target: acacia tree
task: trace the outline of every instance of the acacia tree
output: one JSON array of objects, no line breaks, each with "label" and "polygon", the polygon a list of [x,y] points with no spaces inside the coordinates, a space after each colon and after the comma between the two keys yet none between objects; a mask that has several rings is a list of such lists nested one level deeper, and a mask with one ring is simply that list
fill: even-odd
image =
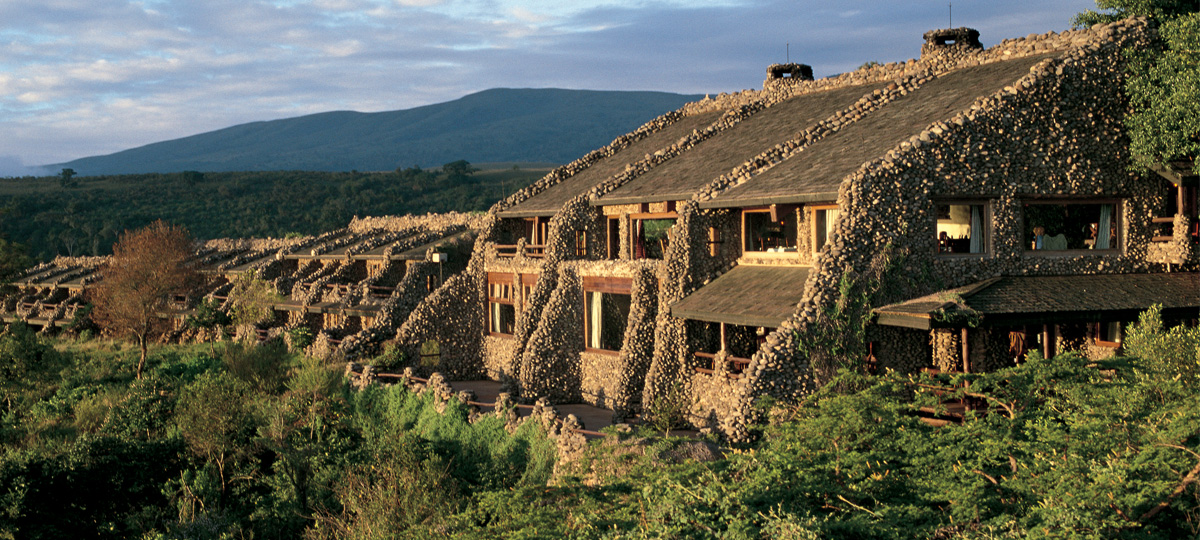
[{"label": "acacia tree", "polygon": [[198,283],[199,274],[186,263],[193,252],[193,243],[187,229],[159,220],[142,229],[124,232],[114,246],[111,260],[101,271],[102,280],[93,292],[93,300],[96,306],[94,317],[101,326],[117,334],[130,337],[137,341],[141,352],[136,374],[140,380],[146,362],[148,341],[163,330],[166,321],[161,317],[173,296],[187,293]]}]

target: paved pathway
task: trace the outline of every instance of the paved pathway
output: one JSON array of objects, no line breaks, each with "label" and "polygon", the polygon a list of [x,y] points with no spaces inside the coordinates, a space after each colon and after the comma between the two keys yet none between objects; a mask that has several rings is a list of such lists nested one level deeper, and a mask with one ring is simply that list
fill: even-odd
[{"label": "paved pathway", "polygon": [[[592,431],[597,431],[601,428],[612,425],[612,419],[613,411],[585,404],[555,404],[555,408],[562,417],[573,413],[583,424],[585,429]],[[476,396],[476,401],[483,403],[494,403],[500,393],[501,383],[489,380],[478,380],[474,381],[447,381],[455,391],[472,390]],[[518,410],[522,416],[529,415],[529,408],[522,408]]]}]

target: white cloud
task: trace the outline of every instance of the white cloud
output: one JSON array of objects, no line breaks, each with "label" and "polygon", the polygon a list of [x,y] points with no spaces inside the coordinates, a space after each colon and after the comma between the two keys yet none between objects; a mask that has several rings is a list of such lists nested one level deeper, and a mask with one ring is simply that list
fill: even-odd
[{"label": "white cloud", "polygon": [[[845,70],[869,60],[892,61],[919,55],[921,33],[946,24],[944,4],[884,4],[871,0],[847,0],[834,4],[813,0],[580,0],[297,0],[279,3],[266,0],[2,0],[0,8],[0,153],[23,156],[24,163],[60,162],[243,123],[337,109],[390,110],[443,101],[495,86],[658,90],[699,93],[739,90],[760,85],[765,65],[784,60],[785,43],[790,43],[792,59],[811,64],[820,76]],[[1092,5],[1091,0],[1051,0],[1035,4],[1013,0],[955,5],[955,23],[980,28],[985,42],[1066,27],[1071,14]]]}]

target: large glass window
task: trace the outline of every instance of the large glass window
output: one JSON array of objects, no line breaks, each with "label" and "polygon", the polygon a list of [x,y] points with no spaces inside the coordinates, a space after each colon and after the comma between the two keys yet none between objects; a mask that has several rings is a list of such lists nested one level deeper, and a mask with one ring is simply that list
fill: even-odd
[{"label": "large glass window", "polygon": [[1119,203],[1027,202],[1024,206],[1024,244],[1027,251],[1100,250],[1114,250],[1119,248]]},{"label": "large glass window", "polygon": [[619,351],[623,343],[631,302],[631,295],[596,291],[585,291],[585,343],[587,348],[611,351]]},{"label": "large glass window", "polygon": [[812,209],[813,247],[814,252],[820,251],[829,240],[831,235],[839,213],[838,207],[834,206],[820,206]]},{"label": "large glass window", "polygon": [[987,252],[987,235],[989,219],[986,204],[936,204],[935,208],[937,213],[937,222],[936,226],[938,254],[978,254]]},{"label": "large glass window", "polygon": [[488,273],[488,315],[489,333],[503,335],[512,335],[515,328],[516,311],[513,293],[513,280],[511,274]]},{"label": "large glass window", "polygon": [[771,214],[769,210],[748,210],[743,212],[743,251],[748,252],[795,252],[797,236],[797,217],[796,212],[781,212],[778,221],[771,219]]},{"label": "large glass window", "polygon": [[633,259],[662,259],[668,247],[669,240],[668,235],[670,228],[675,224],[675,218],[667,219],[634,219],[632,223],[634,228]]}]

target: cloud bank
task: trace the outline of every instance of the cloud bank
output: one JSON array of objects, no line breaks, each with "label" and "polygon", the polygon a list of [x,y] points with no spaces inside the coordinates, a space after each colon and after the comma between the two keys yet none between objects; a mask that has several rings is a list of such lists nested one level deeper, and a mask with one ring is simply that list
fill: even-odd
[{"label": "cloud bank", "polygon": [[[0,143],[1,167],[20,171],[27,164],[56,163],[244,123],[335,110],[383,111],[441,102],[493,87],[545,87],[714,93],[760,87],[766,65],[790,59],[812,65],[818,77],[850,70],[867,61],[897,61],[918,56],[923,31],[949,26],[947,5],[940,2],[737,0],[651,1],[631,0],[301,0],[7,0],[0,4]],[[986,46],[1005,38],[1068,28],[1070,16],[1095,4],[1086,0],[974,1],[954,5],[953,24],[978,28]]]}]

